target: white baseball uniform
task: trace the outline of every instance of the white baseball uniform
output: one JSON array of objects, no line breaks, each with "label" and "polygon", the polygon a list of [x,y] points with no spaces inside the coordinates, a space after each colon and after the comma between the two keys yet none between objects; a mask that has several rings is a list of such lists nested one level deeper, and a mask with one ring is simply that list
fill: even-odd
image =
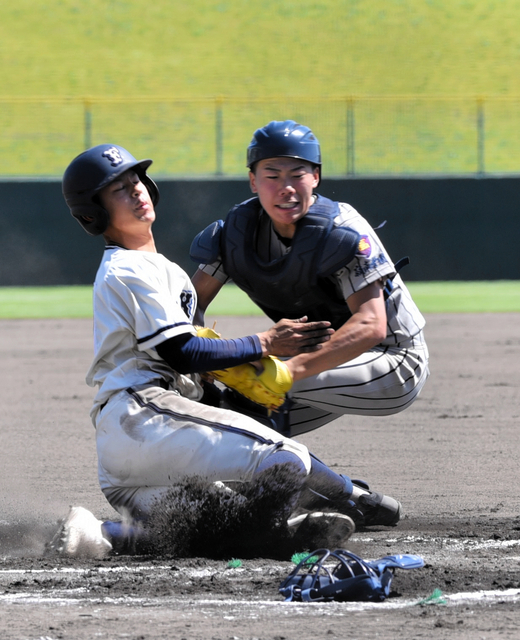
[{"label": "white baseball uniform", "polygon": [[[417,397],[429,375],[428,352],[423,333],[425,321],[410,295],[400,276],[395,274],[395,267],[374,229],[353,207],[345,203],[339,203],[339,212],[334,221],[334,225],[352,228],[360,234],[363,251],[359,251],[353,260],[331,276],[336,290],[340,290],[344,299],[377,280],[386,281],[393,276],[391,291],[386,302],[388,335],[380,344],[358,357],[336,368],[295,382],[289,396],[294,403],[290,410],[291,434],[296,434],[308,431],[328,423],[344,413],[374,416],[390,415],[406,409]],[[286,254],[291,248],[276,233],[268,215],[263,211],[256,232],[256,250],[263,263],[271,263]],[[200,269],[223,283],[229,280],[220,261],[207,265],[200,265]]]},{"label": "white baseball uniform", "polygon": [[99,481],[103,492],[110,504],[121,513],[129,512],[133,518],[146,516],[154,500],[185,476],[196,475],[226,482],[249,480],[266,457],[275,452],[286,451],[298,455],[306,469],[310,470],[310,457],[306,447],[241,414],[201,404],[202,389],[197,375],[180,375],[158,356],[155,347],[166,339],[186,333],[195,334],[192,321],[196,305],[196,294],[187,273],[160,254],[125,249],[114,245],[107,245],[97,273],[94,288],[94,359],[87,376],[87,384],[98,387],[91,414],[96,430]]}]

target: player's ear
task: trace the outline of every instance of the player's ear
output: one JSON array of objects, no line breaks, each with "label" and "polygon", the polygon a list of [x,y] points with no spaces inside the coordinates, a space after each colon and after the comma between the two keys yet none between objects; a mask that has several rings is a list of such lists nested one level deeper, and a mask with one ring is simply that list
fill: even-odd
[{"label": "player's ear", "polygon": [[257,189],[256,185],[255,174],[251,171],[250,170],[249,175],[250,187],[252,192],[255,193],[257,193]]},{"label": "player's ear", "polygon": [[320,181],[320,167],[315,165],[313,169],[313,176],[314,180],[313,184],[313,188],[315,188],[319,185]]}]

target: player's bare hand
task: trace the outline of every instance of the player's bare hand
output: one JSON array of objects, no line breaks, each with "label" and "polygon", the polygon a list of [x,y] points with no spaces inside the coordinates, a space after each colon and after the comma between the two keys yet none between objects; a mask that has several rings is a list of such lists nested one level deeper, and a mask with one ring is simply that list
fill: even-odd
[{"label": "player's bare hand", "polygon": [[265,332],[258,334],[263,348],[263,355],[273,355],[281,357],[291,357],[303,353],[313,352],[322,348],[322,344],[330,339],[334,331],[328,321],[307,322],[307,316],[296,320],[286,319],[281,320]]}]

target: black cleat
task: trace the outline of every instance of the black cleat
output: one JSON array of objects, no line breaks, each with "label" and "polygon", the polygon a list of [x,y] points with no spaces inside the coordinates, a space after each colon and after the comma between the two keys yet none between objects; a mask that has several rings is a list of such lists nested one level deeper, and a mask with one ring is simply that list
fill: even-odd
[{"label": "black cleat", "polygon": [[370,490],[367,484],[362,481],[353,480],[354,489],[351,498],[358,515],[357,518],[352,516],[358,525],[363,526],[396,526],[401,517],[401,503],[394,498]]}]

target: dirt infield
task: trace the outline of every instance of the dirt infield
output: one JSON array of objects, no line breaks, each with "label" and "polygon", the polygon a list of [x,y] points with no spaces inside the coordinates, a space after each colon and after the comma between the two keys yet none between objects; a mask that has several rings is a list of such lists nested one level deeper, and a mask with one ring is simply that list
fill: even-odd
[{"label": "dirt infield", "polygon": [[[293,566],[289,561],[247,560],[238,568],[202,558],[187,560],[126,556],[95,562],[76,562],[43,557],[44,544],[70,504],[81,504],[103,519],[115,516],[98,489],[93,429],[88,416],[92,393],[83,380],[91,358],[91,322],[87,320],[46,320],[0,321],[0,348],[2,367],[0,542],[0,637],[32,640],[106,638],[260,639],[264,640],[332,638],[520,638],[520,506],[518,469],[520,461],[520,314],[483,315],[428,315],[427,337],[431,353],[431,377],[416,405],[400,415],[373,419],[348,416],[300,438],[309,448],[338,471],[366,479],[374,487],[401,499],[406,515],[397,528],[380,528],[355,534],[349,548],[368,560],[395,553],[422,554],[427,566],[409,572],[396,570],[390,598],[382,603],[284,603],[277,587]],[[219,318],[217,326],[224,336],[232,337],[265,328],[265,322],[258,318]]]}]

